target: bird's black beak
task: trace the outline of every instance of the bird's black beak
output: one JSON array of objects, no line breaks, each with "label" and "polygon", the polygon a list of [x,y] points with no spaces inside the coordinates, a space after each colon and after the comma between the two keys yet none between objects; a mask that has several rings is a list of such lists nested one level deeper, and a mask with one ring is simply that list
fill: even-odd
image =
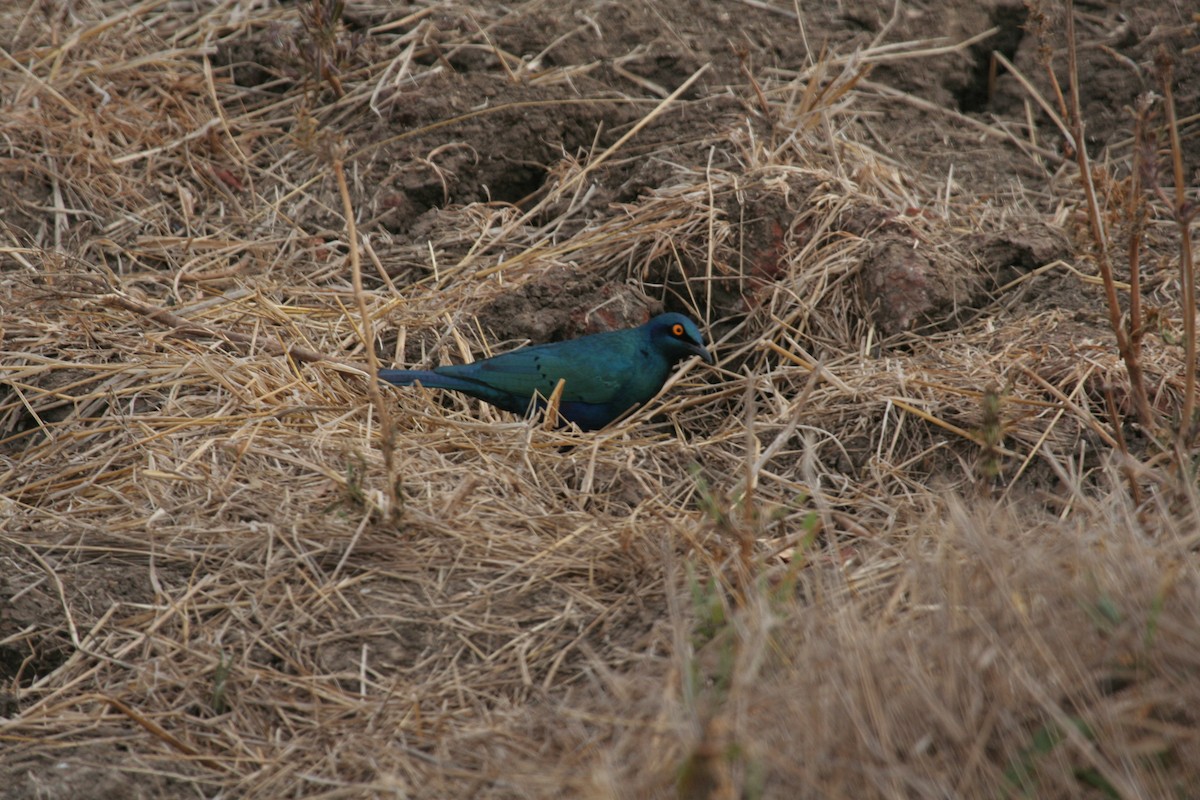
[{"label": "bird's black beak", "polygon": [[694,344],[689,344],[689,350],[693,353],[701,357],[707,364],[712,365],[716,362],[712,354],[702,344]]}]

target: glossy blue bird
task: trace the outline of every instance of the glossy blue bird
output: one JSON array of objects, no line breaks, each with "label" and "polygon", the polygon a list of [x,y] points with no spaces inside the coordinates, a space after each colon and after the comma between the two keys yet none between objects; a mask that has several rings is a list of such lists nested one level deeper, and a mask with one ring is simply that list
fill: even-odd
[{"label": "glossy blue bird", "polygon": [[564,385],[558,408],[561,417],[587,431],[601,428],[638,406],[644,405],[661,390],[675,364],[693,355],[712,365],[713,359],[696,324],[687,317],[673,312],[659,315],[639,327],[595,334],[565,341],[529,346],[470,364],[440,366],[432,370],[380,370],[378,378],[401,387],[418,383],[426,387],[458,391],[515,414],[525,414],[532,406],[543,407],[562,378]]}]

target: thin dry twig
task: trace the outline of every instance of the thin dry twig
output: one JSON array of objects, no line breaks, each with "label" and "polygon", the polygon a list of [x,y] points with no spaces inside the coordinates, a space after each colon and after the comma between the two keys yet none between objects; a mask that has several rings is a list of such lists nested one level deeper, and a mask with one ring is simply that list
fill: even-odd
[{"label": "thin dry twig", "polygon": [[353,290],[358,306],[363,347],[367,357],[368,372],[367,389],[371,404],[380,420],[379,441],[389,502],[387,511],[389,518],[398,518],[402,512],[402,500],[398,489],[394,455],[396,430],[390,409],[383,399],[378,380],[373,377],[379,373],[379,365],[375,349],[375,333],[364,292],[356,220],[342,161],[340,157],[334,156],[332,163],[340,195],[342,200],[349,247]]},{"label": "thin dry twig", "polygon": [[1173,86],[1174,74],[1171,61],[1165,50],[1160,48],[1157,61],[1163,88],[1166,125],[1170,141],[1175,192],[1173,207],[1174,217],[1179,228],[1180,254],[1180,276],[1185,347],[1183,400],[1180,415],[1179,439],[1182,451],[1186,453],[1191,450],[1194,438],[1196,399],[1197,348],[1195,279],[1191,232],[1191,227],[1196,215],[1195,205],[1188,202],[1183,164],[1183,155],[1175,109]]},{"label": "thin dry twig", "polygon": [[[1096,251],[1096,261],[1103,281],[1110,326],[1116,338],[1118,350],[1126,366],[1132,398],[1140,424],[1148,431],[1155,430],[1157,422],[1149,402],[1139,353],[1133,348],[1133,338],[1123,322],[1109,250],[1108,233],[1103,223],[1084,137],[1084,124],[1081,105],[1073,0],[1067,0],[1065,8],[1071,129],[1077,145],[1074,149],[1079,171],[1079,178],[1087,206],[1087,215]],[[1110,422],[1115,427],[1121,424],[1121,420],[1115,419]]]}]

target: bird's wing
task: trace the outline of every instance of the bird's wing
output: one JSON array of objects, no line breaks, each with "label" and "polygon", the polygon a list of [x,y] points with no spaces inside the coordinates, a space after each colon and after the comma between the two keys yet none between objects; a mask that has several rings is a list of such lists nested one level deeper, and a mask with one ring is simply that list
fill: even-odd
[{"label": "bird's wing", "polygon": [[580,402],[592,404],[606,404],[618,399],[618,395],[628,376],[628,359],[619,346],[608,348],[585,347],[580,345],[593,343],[582,339],[523,348],[472,364],[439,368],[438,372],[476,381],[518,398],[529,399],[535,392],[548,399],[560,379],[566,380],[562,397],[563,402]]}]

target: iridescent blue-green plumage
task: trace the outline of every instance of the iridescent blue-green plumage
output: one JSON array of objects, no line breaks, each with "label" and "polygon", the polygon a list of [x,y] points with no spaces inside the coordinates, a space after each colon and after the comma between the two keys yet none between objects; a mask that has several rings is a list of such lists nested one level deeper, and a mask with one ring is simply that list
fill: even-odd
[{"label": "iridescent blue-green plumage", "polygon": [[680,314],[670,313],[657,316],[642,326],[586,336],[571,340],[525,347],[470,364],[440,366],[432,370],[380,370],[378,378],[401,387],[417,383],[427,387],[458,391],[514,413],[525,414],[535,402],[541,407],[562,378],[564,386],[559,405],[560,416],[586,430],[598,429],[653,398],[663,386],[676,363],[696,354],[712,365],[714,359],[704,345],[702,334],[692,320]]}]

